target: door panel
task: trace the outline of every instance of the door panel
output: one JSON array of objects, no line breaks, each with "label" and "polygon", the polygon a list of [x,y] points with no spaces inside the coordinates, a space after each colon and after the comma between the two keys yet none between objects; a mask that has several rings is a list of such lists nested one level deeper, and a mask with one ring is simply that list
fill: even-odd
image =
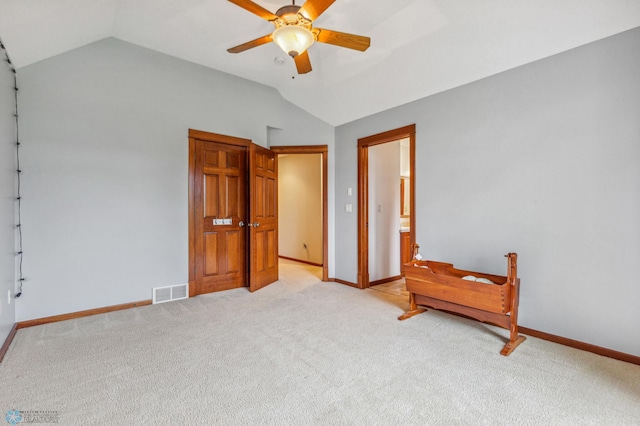
[{"label": "door panel", "polygon": [[211,175],[205,174],[203,183],[204,187],[203,192],[205,209],[204,214],[205,217],[218,217],[220,214],[220,201],[218,196],[216,192],[219,187],[219,175]]},{"label": "door panel", "polygon": [[[195,153],[195,186],[194,191],[195,213],[195,293],[198,294],[246,286],[246,228],[240,226],[240,222],[246,220],[246,148],[219,143],[196,140]],[[227,220],[222,224],[221,219]]]},{"label": "door panel", "polygon": [[239,197],[241,192],[240,188],[243,183],[244,177],[242,178],[239,176],[227,176],[226,186],[227,190],[226,192],[227,198],[226,206],[227,210],[224,215],[224,217],[244,217],[244,213],[239,212],[240,201]]},{"label": "door panel", "polygon": [[[243,245],[240,240],[244,240],[244,232],[227,232],[226,235],[226,247],[228,252],[233,253],[238,252]],[[227,272],[239,272],[242,268],[243,263],[238,262],[238,256],[227,256]]]},{"label": "door panel", "polygon": [[254,193],[256,200],[254,213],[256,217],[263,218],[265,215],[264,201],[265,197],[265,193],[264,189],[265,185],[265,180],[263,176],[256,175],[255,180]]},{"label": "door panel", "polygon": [[277,211],[277,158],[274,152],[252,144],[250,156],[250,191],[252,195],[251,212],[251,221],[250,240],[252,248],[250,262],[250,290],[255,291],[278,280]]},{"label": "door panel", "polygon": [[277,251],[272,248],[277,247],[277,243],[276,234],[275,230],[270,230],[265,232],[266,236],[266,244],[267,248],[266,253],[267,258],[266,261],[266,269],[270,268],[277,267],[277,263],[278,255]]},{"label": "door panel", "polygon": [[204,273],[206,276],[217,275],[219,270],[218,263],[217,252],[218,254],[218,237],[217,233],[206,233],[205,236],[205,247],[204,258],[205,266]]}]

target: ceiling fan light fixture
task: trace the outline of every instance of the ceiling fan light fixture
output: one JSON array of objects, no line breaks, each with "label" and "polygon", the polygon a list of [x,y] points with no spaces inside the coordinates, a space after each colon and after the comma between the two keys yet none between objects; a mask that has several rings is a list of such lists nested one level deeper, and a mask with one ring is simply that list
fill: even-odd
[{"label": "ceiling fan light fixture", "polygon": [[277,28],[272,35],[273,41],[286,53],[292,57],[295,57],[301,54],[312,45],[315,40],[312,32],[304,27],[297,25],[288,25]]}]

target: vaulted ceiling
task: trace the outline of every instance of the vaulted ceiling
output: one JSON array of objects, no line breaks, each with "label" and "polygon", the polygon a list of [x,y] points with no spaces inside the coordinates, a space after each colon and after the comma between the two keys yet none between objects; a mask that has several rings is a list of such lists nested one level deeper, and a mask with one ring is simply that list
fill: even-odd
[{"label": "vaulted ceiling", "polygon": [[[314,26],[371,37],[371,46],[365,53],[316,42],[309,50],[313,71],[299,76],[292,60],[274,44],[270,43],[239,54],[229,54],[226,49],[273,32],[273,25],[225,0],[0,0],[0,35],[15,65],[19,68],[105,38],[112,37],[274,87],[288,100],[332,125],[338,125],[461,85],[633,28],[640,26],[640,0],[337,0],[319,17]],[[285,0],[253,0],[259,5],[273,12],[290,1]]]}]

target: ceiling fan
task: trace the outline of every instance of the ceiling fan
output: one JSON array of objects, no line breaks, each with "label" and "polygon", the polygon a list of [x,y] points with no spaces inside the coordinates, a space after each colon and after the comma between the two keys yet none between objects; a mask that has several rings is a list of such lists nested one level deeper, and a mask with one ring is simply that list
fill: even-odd
[{"label": "ceiling fan", "polygon": [[276,28],[273,33],[264,36],[229,49],[229,53],[238,53],[273,41],[294,59],[298,73],[302,74],[309,73],[312,69],[307,50],[315,41],[362,51],[366,50],[370,44],[370,38],[362,36],[345,33],[319,28],[314,28],[312,24],[335,0],[308,0],[301,6],[297,6],[293,0],[291,5],[286,5],[278,9],[275,14],[250,0],[228,0],[232,3],[274,24]]}]

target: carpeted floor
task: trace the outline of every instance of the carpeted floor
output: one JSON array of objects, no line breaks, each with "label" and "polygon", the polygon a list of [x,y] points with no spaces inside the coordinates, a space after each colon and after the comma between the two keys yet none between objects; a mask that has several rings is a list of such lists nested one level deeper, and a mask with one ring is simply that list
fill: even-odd
[{"label": "carpeted floor", "polygon": [[432,310],[402,322],[395,319],[408,307],[406,298],[375,290],[362,291],[341,284],[320,282],[318,268],[282,261],[280,281],[253,294],[241,289],[19,330],[0,368],[0,410],[3,417],[11,408],[32,416],[37,411],[48,412],[63,425],[191,425],[320,424],[325,425],[474,424],[565,424],[636,425],[640,423],[640,367],[530,337],[509,357],[499,355],[508,331]]}]

